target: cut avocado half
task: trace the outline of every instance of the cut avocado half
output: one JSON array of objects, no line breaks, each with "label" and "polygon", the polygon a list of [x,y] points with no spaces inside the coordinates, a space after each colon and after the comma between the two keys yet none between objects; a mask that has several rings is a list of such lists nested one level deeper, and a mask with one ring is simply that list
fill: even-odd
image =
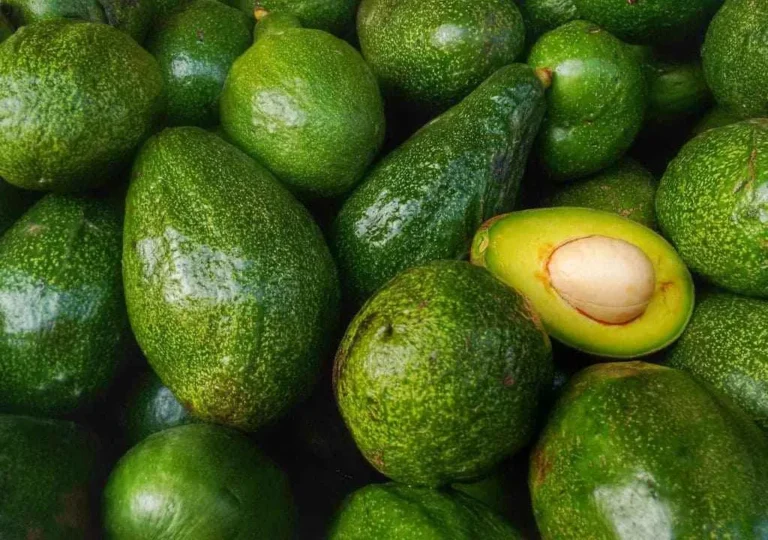
[{"label": "cut avocado half", "polygon": [[690,319],[694,303],[694,288],[690,272],[672,246],[659,235],[646,227],[612,213],[583,208],[559,207],[514,212],[491,219],[482,226],[474,238],[471,255],[473,263],[485,267],[505,283],[526,295],[538,313],[551,336],[571,347],[588,353],[611,358],[632,358],[650,354],[667,346],[680,336]]}]

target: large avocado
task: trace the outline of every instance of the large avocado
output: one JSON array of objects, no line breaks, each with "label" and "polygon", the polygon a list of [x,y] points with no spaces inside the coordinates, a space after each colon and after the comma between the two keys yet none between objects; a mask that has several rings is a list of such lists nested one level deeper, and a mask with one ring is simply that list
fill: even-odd
[{"label": "large avocado", "polygon": [[198,127],[168,129],[146,142],[135,163],[127,197],[123,257],[123,270],[129,317],[138,342],[157,375],[195,416],[251,431],[277,417],[308,392],[318,372],[321,357],[336,317],[338,287],[334,264],[320,232],[306,210],[263,167],[219,137]]}]

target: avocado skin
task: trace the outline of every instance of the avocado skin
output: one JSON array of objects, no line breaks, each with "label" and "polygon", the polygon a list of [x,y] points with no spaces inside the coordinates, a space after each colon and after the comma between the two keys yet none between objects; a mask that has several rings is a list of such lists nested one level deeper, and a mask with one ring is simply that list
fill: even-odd
[{"label": "avocado skin", "polygon": [[362,0],[358,13],[357,27],[362,53],[378,78],[386,97],[405,106],[408,110],[432,117],[456,104],[496,70],[515,61],[523,50],[525,31],[522,16],[515,3],[508,0]]},{"label": "avocado skin", "polygon": [[692,131],[692,137],[713,128],[723,127],[741,121],[740,116],[721,106],[717,105],[707,112],[694,127]]},{"label": "avocado skin", "polygon": [[609,33],[589,22],[578,20],[566,24],[546,34],[533,46],[527,62],[534,68],[551,70],[553,77],[552,85],[547,94],[548,110],[539,137],[537,148],[538,160],[549,175],[556,181],[570,180],[592,174],[615,163],[629,148],[643,124],[647,97],[646,81],[637,57],[620,41]]},{"label": "avocado skin", "polygon": [[254,5],[254,0],[245,0],[250,7],[246,12],[253,13],[253,7],[265,9],[270,12],[290,14],[298,18],[304,28],[312,28],[326,31],[341,37],[347,37],[354,32],[356,12],[359,0],[256,0]]},{"label": "avocado skin", "polygon": [[[130,450],[112,471],[104,493],[104,524],[107,538],[115,540],[145,538],[169,538],[203,540],[218,540],[227,538],[277,540],[290,538],[294,523],[294,512],[291,493],[284,473],[243,435],[225,427],[203,424],[190,424],[169,429],[152,435]],[[157,504],[141,504],[148,499]]]},{"label": "avocado skin", "polygon": [[13,184],[26,189],[45,191],[74,191],[91,188],[103,183],[132,157],[134,150],[153,127],[157,115],[164,106],[162,76],[154,58],[123,33],[104,24],[61,20],[51,20],[20,28],[0,49],[0,101],[9,100],[17,105],[9,109],[0,127],[0,175]]},{"label": "avocado skin", "polygon": [[559,401],[532,455],[529,481],[537,524],[544,538],[572,539],[655,538],[764,538],[768,533],[768,478],[765,473],[768,462],[768,439],[742,412],[723,403],[685,372],[642,362],[596,364],[574,376]]},{"label": "avocado skin", "polygon": [[17,28],[45,20],[63,18],[106,23],[107,20],[99,0],[3,0],[3,12],[7,14],[9,20]]},{"label": "avocado skin", "polygon": [[66,195],[50,194],[39,201],[0,238],[0,339],[0,411],[57,416],[72,412],[89,403],[108,386],[115,374],[126,324],[121,277],[121,222],[119,214],[104,201]]},{"label": "avocado skin", "polygon": [[730,291],[750,296],[768,297],[768,229],[765,218],[768,202],[764,194],[768,188],[768,120],[751,120],[706,131],[687,143],[669,166],[660,183],[656,198],[656,212],[661,229],[672,242],[690,269],[715,284]]},{"label": "avocado skin", "polygon": [[203,420],[226,424],[246,430],[254,430],[275,418],[308,393],[320,366],[320,360],[336,320],[338,285],[333,261],[321,234],[306,210],[260,165],[217,136],[197,127],[167,129],[147,142],[135,162],[127,198],[123,251],[123,272],[129,316],[134,333],[152,368],[189,411]]},{"label": "avocado skin", "polygon": [[514,63],[498,71],[459,104],[425,126],[380,162],[346,201],[336,218],[332,235],[335,252],[346,291],[354,302],[361,303],[377,289],[402,270],[430,260],[462,258],[467,254],[475,231],[485,220],[514,207],[523,171],[545,109],[544,88],[530,67]]},{"label": "avocado skin", "polygon": [[367,540],[373,538],[384,540],[441,540],[445,539],[458,540],[484,539],[491,540],[510,540],[523,538],[519,532],[502,518],[480,502],[464,494],[453,491],[437,491],[425,488],[411,487],[395,483],[369,485],[354,492],[344,502],[329,533],[328,540]]},{"label": "avocado skin", "polygon": [[677,61],[657,57],[652,59],[645,67],[649,86],[648,99],[647,122],[662,126],[673,126],[684,120],[695,116],[705,109],[712,102],[712,96],[706,81],[702,67],[699,61]]},{"label": "avocado skin", "polygon": [[393,480],[413,485],[436,487],[455,481],[472,480],[488,473],[500,460],[524,446],[533,434],[536,407],[552,379],[551,342],[523,297],[505,286],[485,270],[463,261],[437,261],[405,271],[386,285],[363,308],[352,321],[336,355],[334,367],[334,389],[341,414],[361,452],[375,468]]},{"label": "avocado skin", "polygon": [[219,96],[232,63],[251,45],[251,23],[243,13],[216,0],[197,0],[169,16],[150,36],[146,49],[155,56],[162,72],[167,96],[167,120],[170,125],[194,125],[205,127],[217,124],[219,119]]},{"label": "avocado skin", "polygon": [[143,43],[152,25],[155,15],[154,2],[157,0],[98,0],[103,8],[106,19],[109,24],[133,37],[139,45]]},{"label": "avocado skin", "polygon": [[71,422],[0,414],[0,463],[4,464],[0,478],[0,527],[3,539],[49,539],[76,540],[97,538],[97,508],[95,492],[102,477],[99,441],[90,431]]},{"label": "avocado skin", "polygon": [[732,399],[764,430],[768,432],[768,302],[721,292],[713,292],[699,299],[692,318],[684,334],[668,354],[667,361],[668,366],[689,372],[695,377],[710,384]]},{"label": "avocado skin", "polygon": [[542,34],[579,18],[574,0],[521,0],[520,5],[520,9],[524,19],[529,43],[535,42]]},{"label": "avocado skin", "polygon": [[302,25],[298,18],[288,13],[281,12],[269,13],[258,20],[253,33],[253,40],[254,42],[269,32],[282,32],[287,29],[292,28],[302,28]]}]

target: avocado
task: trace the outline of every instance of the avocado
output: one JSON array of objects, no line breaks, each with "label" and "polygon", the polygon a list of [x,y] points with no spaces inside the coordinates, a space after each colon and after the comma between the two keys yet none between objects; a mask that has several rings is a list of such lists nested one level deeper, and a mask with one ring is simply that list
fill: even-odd
[{"label": "avocado", "polygon": [[530,67],[514,63],[498,71],[459,104],[424,127],[380,162],[347,200],[337,216],[332,235],[338,263],[347,292],[354,302],[361,303],[377,289],[403,269],[431,260],[461,258],[466,255],[476,228],[485,220],[514,206],[528,155],[544,113],[544,86]]},{"label": "avocado", "polygon": [[388,99],[405,107],[411,113],[431,117],[444,111],[464,98],[495,71],[515,61],[521,54],[524,46],[525,32],[522,16],[515,3],[508,0],[362,0],[358,13],[357,27],[362,53],[374,71]]},{"label": "avocado", "polygon": [[246,13],[253,13],[253,9],[291,15],[297,18],[303,27],[327,31],[340,37],[347,37],[354,33],[356,11],[359,0],[242,0]]},{"label": "avocado", "polygon": [[557,181],[569,180],[590,175],[615,163],[629,148],[642,126],[645,112],[647,88],[643,72],[637,58],[624,44],[609,33],[589,22],[577,19],[543,35],[532,48],[528,60],[529,65],[552,74],[552,85],[547,95],[548,109],[539,137],[537,152],[538,161],[546,172]]},{"label": "avocado", "polygon": [[153,23],[155,15],[154,6],[155,0],[98,0],[103,8],[108,23],[114,27],[125,32],[136,40],[137,43],[142,44]]},{"label": "avocado", "polygon": [[552,381],[551,344],[536,315],[523,296],[504,286],[488,272],[463,261],[437,261],[406,270],[383,287],[353,319],[338,350],[334,365],[334,386],[339,409],[361,452],[377,470],[394,480],[413,485],[436,487],[452,482],[476,479],[486,474],[505,457],[522,448],[532,437],[537,407],[542,394]]},{"label": "avocado", "polygon": [[127,329],[121,277],[121,218],[117,211],[104,201],[66,195],[48,194],[22,216],[0,239],[0,398],[0,411],[51,416],[68,414],[93,401],[112,382],[120,357],[122,337]]},{"label": "avocado", "polygon": [[768,536],[768,475],[768,440],[742,412],[722,402],[684,371],[642,362],[595,364],[575,376],[566,389],[532,453],[529,483],[537,524],[543,537],[561,539],[760,538]]},{"label": "avocado", "polygon": [[89,430],[71,422],[0,414],[0,462],[2,466],[0,477],[0,530],[4,539],[47,539],[78,540],[86,538],[97,538],[97,507],[95,493],[102,479],[99,441]]},{"label": "avocado", "polygon": [[203,424],[189,424],[155,433],[131,449],[118,463],[110,475],[104,494],[103,502],[106,537],[115,540],[145,538],[168,538],[196,540],[247,539],[279,540],[291,538],[294,521],[294,512],[291,493],[284,473],[243,435],[225,427]]},{"label": "avocado", "polygon": [[534,43],[542,34],[579,18],[574,0],[521,0],[520,7],[524,20],[529,43]]},{"label": "avocado", "polygon": [[513,540],[522,538],[519,532],[502,518],[480,502],[464,494],[453,491],[437,491],[429,489],[391,483],[369,485],[351,494],[340,509],[328,536],[329,540],[366,540],[374,538],[381,540],[472,540],[476,539],[491,540]]},{"label": "avocado", "polygon": [[452,483],[451,488],[475,499],[481,502],[501,516],[508,518],[512,517],[515,501],[509,485],[509,480],[502,465],[483,478],[467,483]]},{"label": "avocado", "polygon": [[290,28],[301,28],[302,25],[298,18],[288,13],[284,12],[271,13],[264,10],[257,10],[255,13],[257,24],[254,29],[253,38],[254,43],[268,32],[281,32]]},{"label": "avocado", "polygon": [[736,114],[721,106],[715,106],[706,113],[694,127],[691,134],[694,136],[710,129],[724,126],[739,122],[742,119]]},{"label": "avocado", "polygon": [[0,11],[0,44],[4,41],[14,33],[14,28],[2,11]]},{"label": "avocado", "polygon": [[699,300],[688,328],[668,354],[667,361],[669,366],[689,372],[696,378],[710,384],[731,398],[762,428],[768,432],[768,301],[734,295],[723,292],[711,292]]},{"label": "avocado", "polygon": [[217,124],[219,119],[219,96],[232,63],[250,46],[252,22],[241,12],[216,0],[195,0],[163,21],[148,38],[147,50],[155,56],[162,71],[167,98],[167,120],[170,125],[197,125],[205,127]]},{"label": "avocado", "polygon": [[6,14],[11,23],[18,28],[45,20],[63,18],[106,23],[107,20],[102,6],[98,0],[3,0],[2,7],[2,12]]},{"label": "avocado", "polygon": [[707,81],[719,105],[726,107],[743,118],[758,117],[768,115],[768,98],[765,90],[768,85],[768,43],[765,38],[768,28],[768,4],[763,0],[727,0],[710,24],[702,50],[703,65]]},{"label": "avocado", "polygon": [[698,60],[690,61],[682,61],[655,56],[644,66],[649,87],[648,94],[648,107],[646,121],[652,125],[665,126],[673,126],[682,121],[696,116],[708,107],[713,99],[707,84],[701,64]]},{"label": "avocado", "polygon": [[0,178],[0,235],[13,225],[18,218],[39,198],[39,193],[21,189],[14,186],[6,182]]},{"label": "avocado", "polygon": [[56,19],[22,27],[0,47],[0,101],[14,105],[5,108],[3,120],[0,124],[0,175],[9,182],[22,188],[41,191],[73,191],[91,188],[108,181],[133,155],[134,150],[153,128],[157,114],[163,107],[163,88],[161,72],[154,58],[125,34],[104,24]]},{"label": "avocado", "polygon": [[232,65],[221,96],[221,123],[228,136],[247,153],[265,165],[291,190],[303,197],[331,197],[343,194],[357,183],[380,149],[385,133],[385,122],[383,104],[375,77],[359,53],[348,43],[323,31],[303,28],[284,28],[277,32],[266,32]]},{"label": "avocado", "polygon": [[768,298],[768,144],[768,120],[762,119],[743,122],[708,130],[687,143],[669,166],[660,183],[656,198],[656,212],[661,229],[676,247],[691,270],[716,285],[736,293]]},{"label": "avocado", "polygon": [[500,216],[486,222],[475,236],[471,254],[473,263],[487,268],[506,284],[524,294],[538,313],[551,336],[572,348],[601,357],[630,358],[649,354],[667,346],[681,335],[693,311],[694,293],[692,280],[687,268],[673,248],[660,235],[638,223],[611,213],[585,208],[560,207],[520,211]]},{"label": "avocado", "polygon": [[319,370],[323,351],[335,324],[338,295],[337,272],[323,237],[306,210],[259,164],[217,136],[200,128],[185,127],[166,130],[147,141],[135,163],[127,196],[123,251],[123,272],[129,317],[137,340],[155,372],[187,409],[198,418],[252,431],[278,417],[308,392]]}]

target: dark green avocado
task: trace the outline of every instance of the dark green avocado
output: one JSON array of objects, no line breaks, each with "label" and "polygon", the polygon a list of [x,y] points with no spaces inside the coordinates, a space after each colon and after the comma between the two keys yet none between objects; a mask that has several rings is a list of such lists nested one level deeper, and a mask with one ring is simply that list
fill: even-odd
[{"label": "dark green avocado", "polygon": [[39,197],[38,193],[18,188],[0,179],[0,235],[15,223],[15,222]]},{"label": "dark green avocado", "polygon": [[285,13],[295,16],[305,28],[310,28],[322,30],[332,33],[340,37],[347,37],[354,33],[355,17],[359,0],[254,0],[241,0],[246,6],[250,6],[250,10],[245,9],[252,12],[254,8],[277,13]]},{"label": "dark green avocado", "polygon": [[554,29],[566,23],[579,18],[574,0],[521,0],[520,7],[527,32],[528,40],[531,44],[544,33]]},{"label": "dark green avocado", "polygon": [[2,11],[0,11],[0,44],[4,41],[14,33],[14,28]]},{"label": "dark green avocado", "polygon": [[687,119],[695,117],[709,106],[712,100],[712,96],[706,81],[700,61],[681,61],[655,57],[645,65],[645,71],[649,86],[648,99],[647,122],[661,126],[672,126]]},{"label": "dark green avocado", "polygon": [[145,38],[151,27],[155,17],[155,13],[154,9],[156,0],[98,0],[103,8],[106,19],[109,24],[133,37],[139,44],[143,43]]}]

